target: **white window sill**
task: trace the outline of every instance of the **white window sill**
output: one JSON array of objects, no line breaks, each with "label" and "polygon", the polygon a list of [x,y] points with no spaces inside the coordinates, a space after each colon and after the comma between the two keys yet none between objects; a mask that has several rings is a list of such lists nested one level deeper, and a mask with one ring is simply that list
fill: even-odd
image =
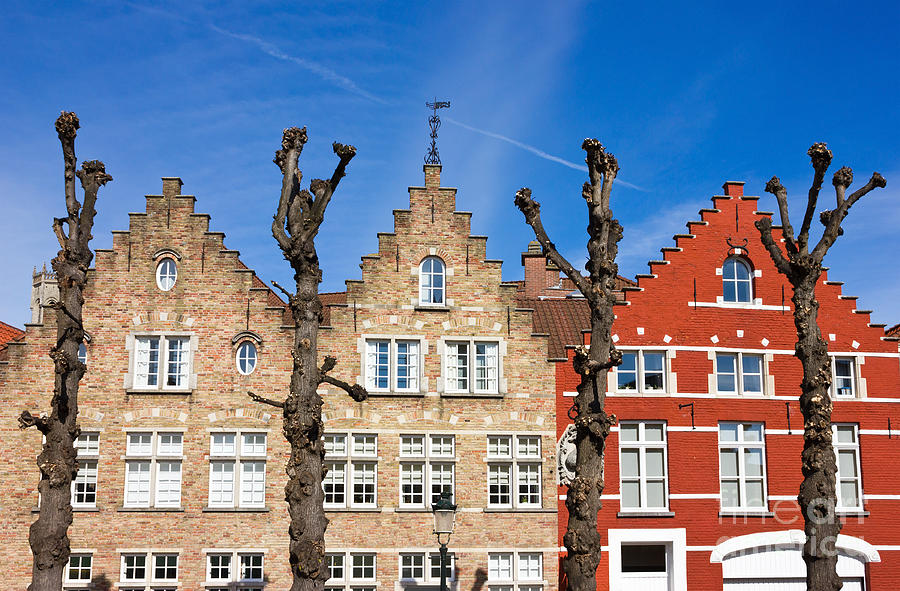
[{"label": "white window sill", "polygon": [[506,393],[496,392],[480,392],[458,391],[445,391],[440,393],[441,397],[454,398],[460,398],[464,397],[469,398],[503,398]]},{"label": "white window sill", "polygon": [[652,510],[630,509],[623,509],[617,513],[617,518],[675,518],[675,513],[666,509]]},{"label": "white window sill", "polygon": [[119,512],[183,512],[185,511],[184,507],[160,507],[138,506],[120,506],[115,510]]},{"label": "white window sill", "polygon": [[138,388],[132,387],[125,390],[126,395],[163,395],[167,394],[180,395],[189,395],[193,393],[193,389],[189,388],[170,388],[160,389]]},{"label": "white window sill", "polygon": [[203,507],[202,512],[206,513],[227,512],[246,512],[250,513],[257,512],[269,512],[271,509],[265,506],[245,507],[230,507],[224,506],[220,507],[214,506]]}]

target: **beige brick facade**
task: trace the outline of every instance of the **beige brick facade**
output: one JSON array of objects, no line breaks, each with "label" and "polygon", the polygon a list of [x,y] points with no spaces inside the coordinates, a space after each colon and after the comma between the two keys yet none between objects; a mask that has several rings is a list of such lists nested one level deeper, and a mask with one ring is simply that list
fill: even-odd
[{"label": "beige brick facade", "polygon": [[[372,382],[374,343],[388,343],[388,388],[359,404],[339,392],[325,391],[327,433],[347,434],[347,453],[328,460],[345,466],[344,508],[328,510],[327,551],[375,554],[375,579],[350,580],[352,557],[345,558],[345,578],[333,587],[395,589],[433,584],[426,556],[424,581],[401,583],[401,555],[435,551],[429,490],[431,472],[452,483],[460,510],[450,547],[456,556],[454,588],[470,589],[488,575],[489,553],[519,553],[529,560],[542,555],[540,580],[518,580],[514,563],[512,584],[555,589],[558,577],[555,471],[554,370],[546,360],[546,337],[533,336],[531,312],[515,308],[516,285],[501,282],[500,262],[486,259],[485,238],[469,235],[470,214],[455,211],[455,190],[440,187],[440,166],[425,166],[425,188],[410,188],[410,210],[395,210],[395,232],[379,234],[379,253],[362,257],[362,279],[347,281],[346,303],[332,303],[320,336],[320,353],[338,357],[335,375],[349,381]],[[264,555],[265,588],[285,588],[290,575],[286,549],[288,519],[283,494],[286,447],[277,412],[249,401],[248,389],[270,398],[282,398],[290,377],[289,340],[283,306],[209,227],[208,215],[194,213],[194,198],[180,194],[181,180],[165,177],[161,196],[147,196],[146,212],[132,214],[128,231],[114,232],[113,249],[98,251],[86,294],[84,324],[92,339],[87,346],[88,371],[81,385],[79,422],[84,433],[98,433],[98,451],[84,456],[84,464],[96,467],[96,501],[77,511],[70,533],[73,551],[92,555],[91,577],[120,583],[122,554],[149,553],[146,588],[154,588],[153,555],[178,554],[177,582],[180,589],[227,588],[209,579],[207,554],[231,554],[230,577],[239,580],[244,558]],[[10,344],[8,362],[0,364],[2,532],[0,563],[7,568],[9,589],[26,587],[32,565],[26,535],[37,505],[35,457],[40,447],[39,433],[14,428],[20,410],[46,410],[52,387],[52,366],[47,353],[55,338],[54,312],[46,308],[42,324],[28,325],[25,340]],[[495,508],[488,501],[488,436],[512,443],[511,458],[493,464],[510,467],[509,507]],[[442,306],[422,306],[419,301],[419,265],[427,257],[438,257],[445,266]],[[519,465],[539,466],[540,500],[518,508],[517,470]],[[412,508],[401,502],[401,466],[421,466],[425,491]],[[211,501],[211,468],[232,470],[233,503]],[[407,391],[397,391],[397,343],[413,343],[414,353],[403,361],[412,372]],[[248,341],[259,351],[255,370],[244,376],[236,368],[236,349]],[[173,260],[178,276],[168,292],[158,286],[156,266],[165,259]],[[242,434],[267,433],[265,452],[241,453]],[[211,457],[215,434],[235,434],[235,451]],[[376,435],[374,457],[354,454],[354,435]],[[514,457],[518,435],[522,444],[540,441],[539,459]],[[147,453],[125,443],[140,432],[153,432]],[[159,434],[181,435],[182,448],[167,455]],[[265,467],[264,497],[254,496],[251,473]],[[453,447],[440,449],[430,450],[431,435],[453,436]],[[401,438],[422,435],[423,451],[401,449]],[[375,467],[374,503],[365,486],[366,464]],[[454,385],[472,392],[451,392],[446,386],[452,373]],[[159,346],[158,365],[153,366],[153,345]],[[451,350],[457,354],[452,368],[447,365]],[[180,498],[173,482],[180,471]],[[140,483],[142,469],[150,482]]]}]

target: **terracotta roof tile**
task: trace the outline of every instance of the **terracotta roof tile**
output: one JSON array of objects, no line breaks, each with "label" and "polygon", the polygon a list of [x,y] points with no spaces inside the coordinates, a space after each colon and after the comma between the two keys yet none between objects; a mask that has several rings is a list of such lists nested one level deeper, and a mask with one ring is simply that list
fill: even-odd
[{"label": "terracotta roof tile", "polygon": [[1,321],[0,322],[0,346],[4,345],[10,341],[24,336],[25,332],[20,329]]},{"label": "terracotta roof tile", "polygon": [[898,324],[885,330],[887,336],[892,337],[900,337],[900,324]]},{"label": "terracotta roof tile", "polygon": [[566,359],[566,345],[579,345],[583,343],[582,331],[590,328],[590,314],[588,305],[586,300],[581,298],[561,298],[527,299],[522,298],[517,302],[522,308],[533,308],[533,329],[535,333],[549,334],[548,351],[548,359]]}]

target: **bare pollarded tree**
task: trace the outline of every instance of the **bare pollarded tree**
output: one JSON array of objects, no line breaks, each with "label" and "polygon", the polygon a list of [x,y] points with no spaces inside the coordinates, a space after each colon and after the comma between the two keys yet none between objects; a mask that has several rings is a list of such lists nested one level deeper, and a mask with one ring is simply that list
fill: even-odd
[{"label": "bare pollarded tree", "polygon": [[[51,262],[58,279],[59,297],[56,304],[57,341],[50,351],[56,373],[50,413],[40,413],[36,416],[27,410],[22,412],[18,420],[20,428],[34,427],[45,436],[42,451],[36,460],[42,476],[38,486],[41,501],[38,519],[30,526],[29,541],[33,556],[32,581],[28,591],[57,591],[61,588],[64,569],[69,560],[70,544],[67,532],[73,518],[71,503],[71,482],[79,470],[74,443],[81,431],[77,424],[79,383],[87,368],[78,358],[78,350],[86,335],[82,322],[83,295],[93,254],[89,246],[99,188],[112,180],[101,161],[84,161],[80,170],[76,171],[75,138],[80,123],[75,113],[63,111],[54,123],[63,149],[65,200],[67,216],[53,219],[53,229],[60,246],[57,256]],[[80,180],[84,193],[83,205],[76,198],[75,176]]]},{"label": "bare pollarded tree", "polygon": [[764,189],[776,197],[780,214],[784,248],[779,245],[769,216],[755,222],[763,243],[779,272],[785,276],[792,286],[793,317],[798,336],[796,355],[802,363],[803,373],[801,384],[800,406],[804,419],[804,444],[801,460],[803,479],[797,499],[805,521],[806,542],[803,548],[803,558],[807,567],[807,590],[812,591],[838,591],[843,585],[836,572],[837,556],[834,545],[842,525],[835,513],[836,497],[835,480],[836,466],[832,442],[831,419],[833,405],[829,392],[832,380],[828,350],[817,323],[818,304],[814,290],[823,270],[822,262],[829,249],[843,232],[840,224],[854,203],[875,188],[886,186],[885,179],[876,171],[866,184],[848,196],[846,192],[853,180],[852,170],[845,166],[835,173],[832,181],[836,195],[836,208],[820,213],[820,220],[825,227],[823,235],[810,251],[809,234],[823,180],[832,159],[832,153],[824,143],[816,143],[808,151],[815,172],[799,234],[795,238],[788,211],[787,192],[777,177],[773,176]]},{"label": "bare pollarded tree", "polygon": [[524,188],[517,192],[515,202],[532,228],[546,255],[565,273],[587,300],[591,319],[591,345],[576,349],[573,365],[580,378],[575,404],[576,449],[577,454],[574,478],[568,487],[566,505],[569,515],[564,541],[567,551],[564,566],[569,588],[575,591],[596,591],[596,571],[600,561],[601,537],[597,527],[597,515],[602,506],[601,494],[604,487],[603,458],[606,439],[616,417],[605,412],[608,370],[621,363],[622,355],[613,345],[611,335],[615,297],[614,290],[618,269],[615,260],[623,229],[610,210],[610,193],[619,168],[616,158],[595,139],[586,139],[581,148],[586,151],[590,182],[583,184],[582,193],[588,208],[588,277],[584,277],[558,251],[549,238],[542,224],[539,203],[532,199],[530,189]]},{"label": "bare pollarded tree", "polygon": [[290,516],[289,537],[289,556],[293,579],[291,591],[321,591],[329,575],[325,559],[324,536],[328,521],[324,513],[322,480],[325,472],[322,411],[323,401],[316,389],[325,382],[343,389],[357,402],[368,398],[363,386],[351,385],[327,374],[337,363],[333,357],[326,357],[321,368],[317,364],[317,335],[322,316],[322,305],[318,296],[318,287],[322,276],[314,242],[329,202],[356,151],[354,147],[333,143],[333,150],[340,160],[330,180],[313,179],[308,190],[300,189],[302,174],[298,168],[299,157],[307,140],[306,127],[284,129],[281,149],[277,151],[274,160],[283,173],[282,191],[271,230],[285,257],[294,269],[296,294],[275,285],[287,295],[295,326],[292,351],[293,365],[289,393],[283,401],[273,400],[249,393],[253,400],[283,409],[283,432],[292,449],[286,468],[288,478],[285,494]]}]

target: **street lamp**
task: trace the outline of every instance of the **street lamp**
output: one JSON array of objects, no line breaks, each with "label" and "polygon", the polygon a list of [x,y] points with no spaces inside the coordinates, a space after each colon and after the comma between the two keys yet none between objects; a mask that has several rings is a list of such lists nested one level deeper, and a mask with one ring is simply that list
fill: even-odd
[{"label": "street lamp", "polygon": [[[447,545],[454,528],[457,506],[450,501],[451,493],[445,490],[440,492],[440,498],[432,504],[434,519],[434,534],[437,536],[440,547],[440,591],[448,591],[446,580],[447,558]],[[442,539],[442,535],[447,537]]]}]

